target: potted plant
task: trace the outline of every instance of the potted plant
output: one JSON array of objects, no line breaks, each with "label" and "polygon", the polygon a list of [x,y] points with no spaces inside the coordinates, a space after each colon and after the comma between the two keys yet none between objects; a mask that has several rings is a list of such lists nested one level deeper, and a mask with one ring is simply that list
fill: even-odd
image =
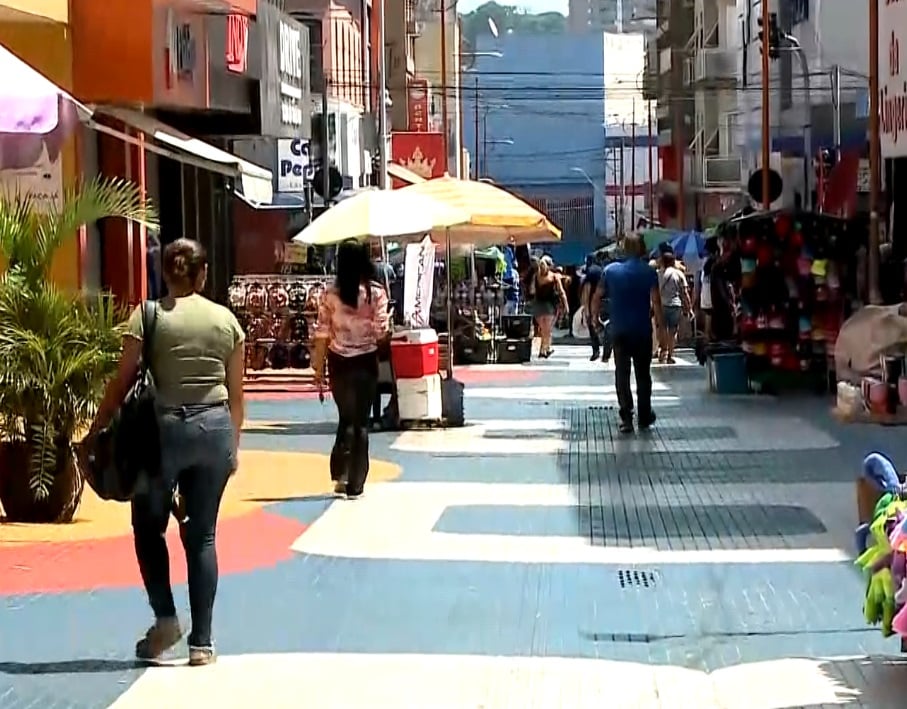
[{"label": "potted plant", "polygon": [[48,213],[40,211],[30,197],[0,198],[0,258],[7,264],[0,274],[0,506],[8,522],[66,522],[72,519],[80,501],[84,483],[73,451],[74,440],[89,424],[106,383],[115,372],[120,352],[124,312],[106,295],[91,299],[59,289],[48,280],[54,255],[66,240],[74,237],[80,227],[103,218],[126,218],[154,225],[154,217],[135,184],[100,177],[65,193],[60,206]]}]

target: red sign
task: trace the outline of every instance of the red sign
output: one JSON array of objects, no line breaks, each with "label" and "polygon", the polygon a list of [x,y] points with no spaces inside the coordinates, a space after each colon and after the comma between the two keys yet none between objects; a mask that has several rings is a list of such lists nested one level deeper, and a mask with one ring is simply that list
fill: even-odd
[{"label": "red sign", "polygon": [[226,64],[228,71],[241,74],[246,72],[248,63],[248,45],[249,19],[245,15],[233,15],[227,16],[226,29]]},{"label": "red sign", "polygon": [[410,82],[408,90],[408,127],[410,132],[427,132],[429,129],[429,85],[427,79],[418,78]]},{"label": "red sign", "polygon": [[[391,160],[426,180],[443,176],[447,171],[444,156],[444,142],[442,133],[427,132],[393,132],[391,142]],[[404,184],[395,182],[394,187],[398,187]]]}]

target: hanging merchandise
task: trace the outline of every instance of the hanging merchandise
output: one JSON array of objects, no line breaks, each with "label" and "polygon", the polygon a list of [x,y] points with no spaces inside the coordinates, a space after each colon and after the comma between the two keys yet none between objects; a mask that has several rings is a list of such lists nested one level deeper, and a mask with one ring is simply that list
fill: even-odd
[{"label": "hanging merchandise", "polygon": [[757,392],[807,386],[823,391],[828,389],[832,377],[834,344],[844,318],[843,267],[849,247],[847,222],[810,213],[781,211],[768,213],[757,213],[729,222],[723,229],[725,236],[736,237],[740,261],[740,291],[738,321],[741,348],[746,356],[747,374]]},{"label": "hanging merchandise", "polygon": [[308,276],[281,274],[236,276],[229,287],[228,303],[243,327],[246,337],[245,361],[247,371],[252,372],[268,369],[280,370],[295,369],[304,370],[311,367],[311,345],[321,299],[327,287],[327,278],[323,276]]}]

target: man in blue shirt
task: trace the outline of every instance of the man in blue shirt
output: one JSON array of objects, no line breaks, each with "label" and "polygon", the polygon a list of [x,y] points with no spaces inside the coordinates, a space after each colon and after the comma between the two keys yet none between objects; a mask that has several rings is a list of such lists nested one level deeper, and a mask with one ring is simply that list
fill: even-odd
[{"label": "man in blue shirt", "polygon": [[625,261],[610,264],[604,270],[598,289],[597,297],[593,301],[593,317],[597,319],[601,301],[606,297],[610,299],[610,324],[615,365],[615,380],[619,409],[621,433],[632,433],[634,404],[630,381],[631,364],[635,372],[638,407],[637,416],[639,428],[644,431],[653,425],[656,418],[651,406],[652,312],[656,319],[656,326],[660,328],[662,310],[657,272],[644,261],[645,247],[640,235],[632,234],[623,239],[623,250],[627,257]]}]

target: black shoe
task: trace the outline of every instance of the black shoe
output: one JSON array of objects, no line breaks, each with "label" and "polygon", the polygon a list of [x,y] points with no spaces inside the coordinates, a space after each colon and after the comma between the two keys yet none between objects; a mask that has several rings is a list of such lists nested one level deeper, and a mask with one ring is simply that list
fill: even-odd
[{"label": "black shoe", "polygon": [[639,419],[638,423],[640,430],[647,430],[652,427],[655,423],[657,418],[654,412],[651,412],[648,417]]},{"label": "black shoe", "polygon": [[595,351],[591,356],[589,361],[593,362],[600,358],[600,354],[598,351]]},{"label": "black shoe", "polygon": [[619,433],[624,434],[633,434],[634,430],[633,424],[629,422],[622,422],[619,426]]},{"label": "black shoe", "polygon": [[602,355],[601,360],[602,363],[606,363],[607,364],[610,360],[610,356],[606,355]]}]

